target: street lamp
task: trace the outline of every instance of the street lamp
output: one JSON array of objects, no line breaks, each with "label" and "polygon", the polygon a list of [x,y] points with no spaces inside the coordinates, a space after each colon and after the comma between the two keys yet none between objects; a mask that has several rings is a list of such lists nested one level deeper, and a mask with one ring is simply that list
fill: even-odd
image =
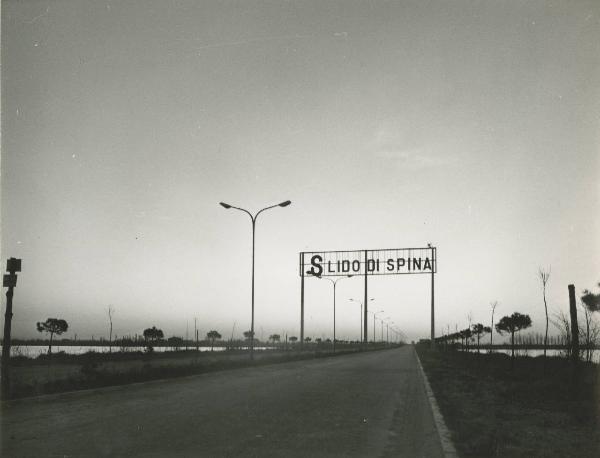
[{"label": "street lamp", "polygon": [[235,209],[244,212],[250,216],[252,223],[252,295],[251,330],[250,359],[253,359],[254,343],[254,308],[255,286],[254,278],[255,276],[254,272],[255,260],[255,233],[256,219],[261,212],[277,207],[286,207],[291,204],[291,200],[287,200],[278,204],[263,208],[254,215],[251,214],[248,210],[222,202],[219,204],[226,209]]},{"label": "street lamp", "polygon": [[320,279],[325,279],[330,281],[333,285],[333,312],[334,310],[333,319],[333,351],[335,354],[336,348],[336,286],[337,282],[343,279],[350,278],[353,276],[348,274],[347,276],[336,279],[335,281],[330,278],[324,277],[317,277]]},{"label": "street lamp", "polygon": [[405,339],[406,340],[408,340],[407,337],[401,329],[398,326],[396,330],[397,334],[397,337],[399,337],[401,342]]},{"label": "street lamp", "polygon": [[[359,302],[360,306],[360,341],[362,344],[363,336],[363,302],[360,300],[358,300],[351,298],[348,300],[354,302]],[[370,298],[369,301],[371,301],[375,300],[374,298]]]},{"label": "street lamp", "polygon": [[[375,326],[375,322],[377,314],[382,313],[384,313],[384,310],[380,310],[374,314],[374,342],[376,342]],[[381,320],[382,322],[382,330],[383,328],[383,320]]]},{"label": "street lamp", "polygon": [[[389,321],[389,323],[387,320],[391,320],[391,317],[387,317],[386,319],[386,341],[388,346],[389,344],[389,324],[393,324],[393,321]],[[382,341],[383,339],[383,329],[382,331]]]},{"label": "street lamp", "polygon": [[376,343],[376,326],[375,328],[376,322],[376,317],[379,313],[383,313],[385,311],[383,310],[379,310],[381,311],[373,312],[369,311],[367,312],[373,314],[373,343]]}]

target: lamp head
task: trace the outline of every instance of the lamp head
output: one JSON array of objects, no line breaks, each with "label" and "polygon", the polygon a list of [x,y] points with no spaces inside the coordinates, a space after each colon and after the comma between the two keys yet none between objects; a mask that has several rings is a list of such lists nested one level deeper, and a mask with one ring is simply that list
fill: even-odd
[{"label": "lamp head", "polygon": [[220,202],[220,205],[226,209],[232,208],[230,207],[232,206],[228,204],[223,202]]},{"label": "lamp head", "polygon": [[277,205],[281,206],[279,207],[285,207],[291,204],[291,201],[289,200],[287,200]]}]

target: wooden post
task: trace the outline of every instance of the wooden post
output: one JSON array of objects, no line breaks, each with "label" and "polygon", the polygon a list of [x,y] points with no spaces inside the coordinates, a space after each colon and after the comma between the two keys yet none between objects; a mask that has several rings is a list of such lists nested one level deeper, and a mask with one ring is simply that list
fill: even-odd
[{"label": "wooden post", "polygon": [[577,318],[577,314],[575,292],[575,286],[571,284],[568,285],[569,297],[570,310],[571,324],[571,332],[572,336],[571,341],[571,354],[572,360],[576,365],[579,361],[579,331]]},{"label": "wooden post", "polygon": [[7,301],[6,305],[4,329],[1,362],[1,395],[2,399],[8,399],[10,392],[10,360],[11,338],[11,323],[13,315],[12,310],[12,302],[14,290],[17,282],[17,277],[16,272],[21,272],[21,259],[11,258],[7,260],[7,268],[8,274],[4,275],[3,280],[3,287],[8,287],[6,294]]}]

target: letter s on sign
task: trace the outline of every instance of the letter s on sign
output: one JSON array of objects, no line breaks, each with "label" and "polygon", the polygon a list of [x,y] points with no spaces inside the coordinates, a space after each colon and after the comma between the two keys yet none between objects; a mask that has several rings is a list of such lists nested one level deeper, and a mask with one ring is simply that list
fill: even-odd
[{"label": "letter s on sign", "polygon": [[323,271],[323,267],[322,267],[321,263],[324,259],[319,255],[313,255],[311,258],[311,265],[312,265],[311,269],[306,272],[307,274],[315,276],[320,277]]}]

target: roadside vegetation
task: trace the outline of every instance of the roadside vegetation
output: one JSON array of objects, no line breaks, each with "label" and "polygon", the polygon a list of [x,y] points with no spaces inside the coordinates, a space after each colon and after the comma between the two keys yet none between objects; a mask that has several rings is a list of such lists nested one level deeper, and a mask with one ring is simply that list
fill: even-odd
[{"label": "roadside vegetation", "polygon": [[[550,318],[546,294],[550,270],[540,270],[539,275],[546,321],[543,334],[522,336],[520,332],[533,326],[529,315],[517,312],[504,316],[495,324],[493,315],[498,302],[492,302],[492,327],[471,323],[471,313],[468,317],[469,327],[453,333],[448,332],[436,339],[435,349],[431,349],[430,341],[424,339],[416,346],[418,354],[458,451],[460,457],[596,457],[600,456],[600,436],[597,432],[600,425],[600,365],[593,363],[592,353],[598,350],[599,327],[593,313],[600,311],[600,295],[585,289],[580,297],[579,313],[574,313],[576,306],[573,287],[569,286],[570,314],[558,309]],[[508,338],[508,343],[492,345],[492,330]],[[480,346],[480,338],[490,332],[490,345]],[[543,350],[538,357],[528,357],[527,352],[532,349]],[[549,336],[548,323],[554,324],[557,335]],[[510,355],[497,350],[510,348]],[[558,350],[552,357],[547,350]],[[471,346],[477,344],[477,353]]]},{"label": "roadside vegetation", "polygon": [[599,413],[600,401],[599,366],[585,361],[575,368],[569,360],[560,357],[514,358],[502,353],[480,353],[459,351],[457,347],[441,348],[432,352],[427,345],[417,345],[417,351],[459,454],[462,457],[575,457],[600,457]]}]

